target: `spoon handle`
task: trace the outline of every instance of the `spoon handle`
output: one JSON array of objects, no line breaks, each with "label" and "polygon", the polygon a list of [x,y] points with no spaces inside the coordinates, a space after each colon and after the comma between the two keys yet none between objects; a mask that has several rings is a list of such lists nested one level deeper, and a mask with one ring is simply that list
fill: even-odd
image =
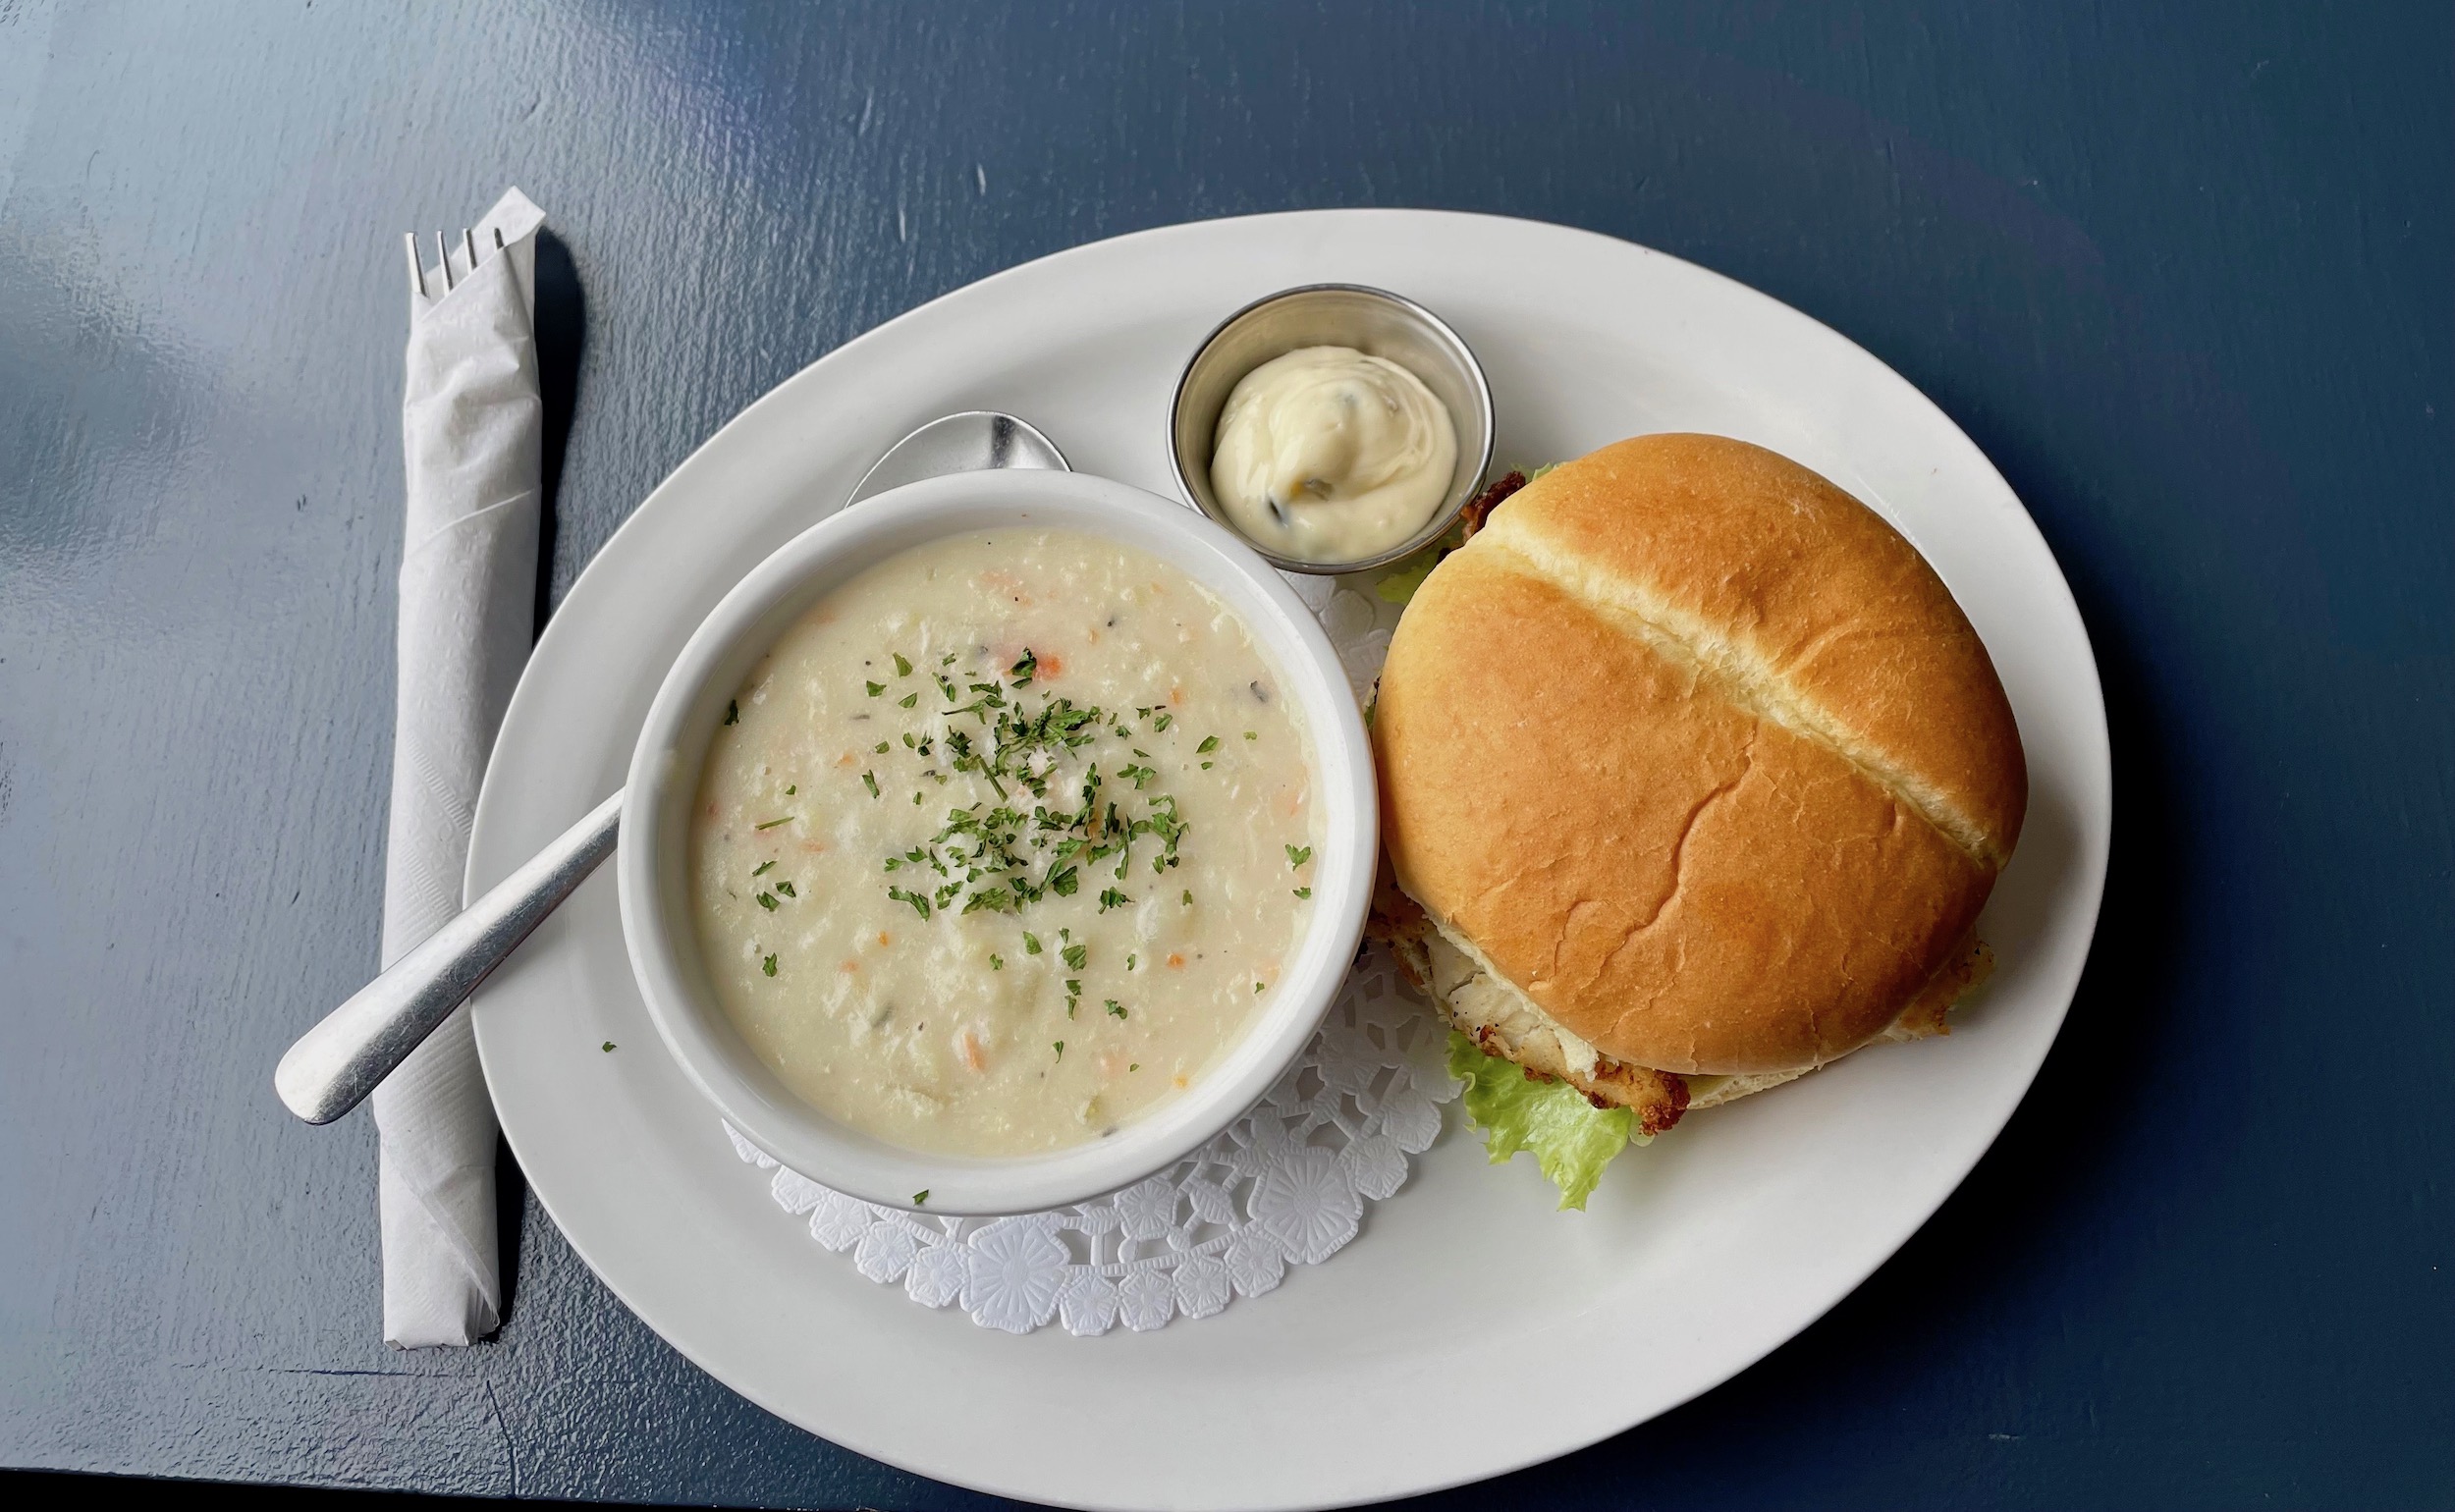
[{"label": "spoon handle", "polygon": [[295,1043],[275,1069],[274,1086],[286,1107],[310,1124],[327,1124],[351,1110],[433,1032],[601,862],[616,846],[623,794],[619,789],[519,868],[402,957]]}]

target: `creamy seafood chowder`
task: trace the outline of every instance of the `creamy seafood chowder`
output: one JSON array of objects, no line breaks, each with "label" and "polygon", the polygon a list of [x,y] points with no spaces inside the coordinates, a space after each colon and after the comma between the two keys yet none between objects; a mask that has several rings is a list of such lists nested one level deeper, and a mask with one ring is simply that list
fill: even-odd
[{"label": "creamy seafood chowder", "polygon": [[845,1123],[912,1149],[958,1155],[1022,1155],[1092,1141],[1186,1088],[1242,1037],[1295,952],[1311,917],[1312,857],[1322,832],[1308,732],[1273,663],[1234,612],[1184,574],[1143,551],[1078,533],[1045,530],[954,536],[893,557],[828,595],[753,670],[722,717],[697,797],[690,850],[692,915],[717,998],[749,1046],[800,1098]]}]

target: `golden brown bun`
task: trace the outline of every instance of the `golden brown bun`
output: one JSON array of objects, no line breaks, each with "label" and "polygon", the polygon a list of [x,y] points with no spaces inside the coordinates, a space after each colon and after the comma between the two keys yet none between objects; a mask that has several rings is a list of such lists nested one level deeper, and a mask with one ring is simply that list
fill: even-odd
[{"label": "golden brown bun", "polygon": [[1891,527],[1828,481],[1773,454],[1726,438],[1668,435],[1627,440],[1555,470],[1513,497],[1419,588],[1392,639],[1375,715],[1388,848],[1400,885],[1558,1022],[1615,1059],[1680,1073],[1753,1074],[1805,1068],[1837,1057],[1885,1030],[1961,946],[2020,831],[2026,771],[2010,709],[1983,647],[1939,578]]}]

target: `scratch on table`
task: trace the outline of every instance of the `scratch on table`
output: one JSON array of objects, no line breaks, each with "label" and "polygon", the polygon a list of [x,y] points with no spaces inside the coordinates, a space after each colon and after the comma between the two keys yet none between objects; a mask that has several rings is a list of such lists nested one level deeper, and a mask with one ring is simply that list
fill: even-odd
[{"label": "scratch on table", "polygon": [[483,1387],[494,1422],[503,1438],[506,1469],[510,1484],[508,1496],[517,1499],[520,1493],[518,1480],[516,1448],[498,1397],[491,1379],[480,1377],[480,1383]]}]

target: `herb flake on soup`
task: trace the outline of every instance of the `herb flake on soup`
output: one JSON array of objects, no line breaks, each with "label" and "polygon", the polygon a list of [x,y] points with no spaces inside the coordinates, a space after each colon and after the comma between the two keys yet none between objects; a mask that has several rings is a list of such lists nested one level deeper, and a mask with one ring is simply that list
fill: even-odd
[{"label": "herb flake on soup", "polygon": [[781,637],[734,697],[708,753],[690,842],[692,918],[719,1003],[751,1048],[796,1095],[839,1121],[918,1151],[982,1156],[1032,1154],[1092,1141],[1184,1091],[1236,1043],[1260,1013],[1311,919],[1312,855],[1321,834],[1308,733],[1276,668],[1235,614],[1187,575],[1137,549],[1070,531],[1018,531],[948,538],[895,556],[831,593]]}]

